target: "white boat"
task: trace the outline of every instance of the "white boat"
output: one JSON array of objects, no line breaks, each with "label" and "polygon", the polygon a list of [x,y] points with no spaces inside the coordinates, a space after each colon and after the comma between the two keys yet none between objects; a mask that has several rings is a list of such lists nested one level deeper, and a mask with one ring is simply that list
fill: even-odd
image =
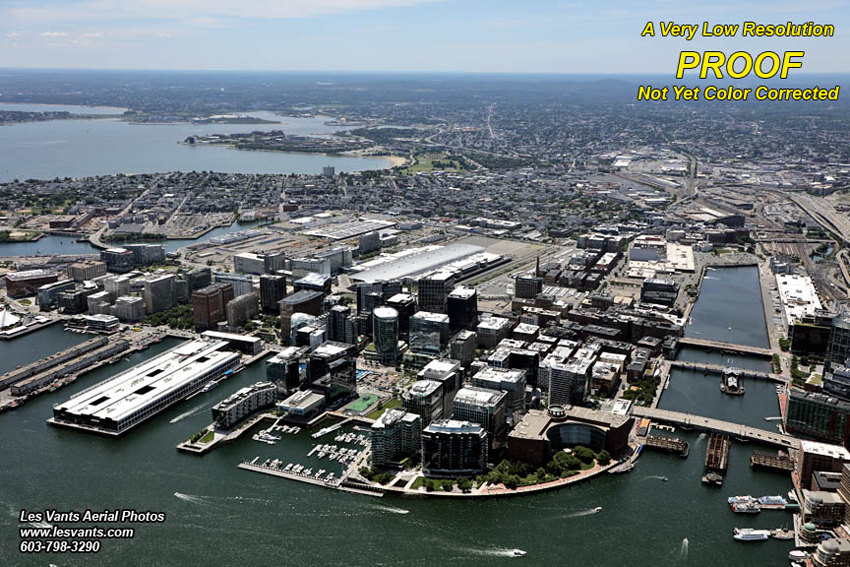
[{"label": "white boat", "polygon": [[519,549],[514,549],[512,552],[514,557],[522,557],[526,556],[527,553],[523,550]]},{"label": "white boat", "polygon": [[598,512],[597,513],[602,511],[602,507],[600,506],[594,508],[594,512]]},{"label": "white boat", "polygon": [[764,530],[745,528],[734,528],[734,539],[738,541],[761,541],[768,540],[772,533],[768,530]]},{"label": "white boat", "polygon": [[811,555],[807,552],[802,550],[793,550],[789,552],[788,559],[792,561],[803,561]]}]

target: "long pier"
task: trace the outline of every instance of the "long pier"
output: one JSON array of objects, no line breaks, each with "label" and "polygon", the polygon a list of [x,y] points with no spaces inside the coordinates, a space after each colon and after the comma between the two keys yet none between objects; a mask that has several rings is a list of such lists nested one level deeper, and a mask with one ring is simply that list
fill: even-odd
[{"label": "long pier", "polygon": [[[727,367],[723,365],[683,361],[669,361],[670,367],[677,368],[702,371],[708,373],[722,374]],[[785,384],[788,381],[782,375],[745,369],[736,366],[736,373],[743,377],[747,378],[764,379]]]},{"label": "long pier", "polygon": [[716,472],[725,474],[728,466],[728,458],[730,443],[728,437],[722,434],[713,433],[709,439],[707,446],[705,464],[705,470],[708,472]]},{"label": "long pier", "polygon": [[799,441],[791,436],[755,428],[744,425],[691,414],[642,406],[633,406],[632,415],[641,418],[648,418],[657,422],[667,423],[695,429],[713,432],[787,448],[797,448]]},{"label": "long pier", "polygon": [[687,457],[689,453],[689,444],[685,441],[679,438],[659,435],[647,435],[645,446],[670,452],[675,453],[682,457]]},{"label": "long pier", "polygon": [[793,471],[795,467],[794,461],[786,454],[783,457],[782,453],[775,455],[759,451],[755,451],[751,458],[751,467],[754,468],[759,467],[768,468],[785,471]]},{"label": "long pier", "polygon": [[681,337],[678,341],[678,345],[700,347],[720,350],[743,354],[767,357],[772,357],[772,351],[766,348],[709,340],[690,337]]}]

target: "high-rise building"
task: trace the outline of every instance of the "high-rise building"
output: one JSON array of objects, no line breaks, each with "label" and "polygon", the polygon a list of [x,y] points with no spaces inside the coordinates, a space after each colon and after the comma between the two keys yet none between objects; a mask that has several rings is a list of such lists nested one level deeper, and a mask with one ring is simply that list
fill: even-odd
[{"label": "high-rise building", "polygon": [[437,313],[447,313],[447,299],[449,292],[454,288],[455,277],[454,273],[445,271],[446,272],[438,272],[427,275],[418,279],[418,303],[421,310]]},{"label": "high-rise building", "polygon": [[215,329],[218,323],[225,320],[227,304],[234,298],[233,286],[228,283],[215,283],[194,292],[192,297],[194,326],[197,331],[203,331]]},{"label": "high-rise building", "polygon": [[662,279],[658,278],[648,278],[644,280],[641,290],[641,301],[645,303],[649,303],[667,306],[671,306],[675,303],[680,287],[678,283],[673,280]]},{"label": "high-rise building", "polygon": [[111,314],[117,317],[121,322],[128,323],[134,323],[139,321],[145,317],[145,305],[144,301],[141,297],[129,296],[122,296],[117,298],[115,303],[111,310]]},{"label": "high-rise building", "polygon": [[282,350],[273,357],[267,360],[266,365],[266,374],[267,380],[274,382],[283,386],[287,391],[291,392],[297,390],[301,386],[302,378],[301,363],[302,359],[306,360],[309,349],[290,346]]},{"label": "high-rise building", "polygon": [[474,477],[486,469],[489,445],[486,429],[478,424],[451,419],[434,421],[422,430],[422,468],[424,476],[441,478]]},{"label": "high-rise building", "polygon": [[104,262],[94,261],[84,261],[69,265],[67,269],[68,277],[77,282],[92,280],[98,277],[104,276],[107,272],[107,267]]},{"label": "high-rise building", "polygon": [[124,248],[110,248],[101,251],[100,255],[101,259],[106,265],[109,272],[120,273],[126,273],[132,271],[135,266],[135,261],[133,252]]},{"label": "high-rise building", "polygon": [[244,295],[253,291],[253,278],[249,275],[222,273],[216,272],[214,274],[216,283],[227,283],[231,284],[233,288],[234,296]]},{"label": "high-rise building", "polygon": [[52,270],[46,269],[35,269],[23,271],[6,273],[5,277],[6,283],[6,290],[9,297],[16,298],[35,294],[38,288],[44,285],[57,282],[59,279],[58,273]]},{"label": "high-rise building", "polygon": [[420,380],[413,383],[410,389],[404,393],[402,397],[405,410],[419,415],[422,419],[423,426],[428,424],[432,421],[443,417],[443,411],[444,407],[442,385],[440,382],[431,380]]},{"label": "high-rise building", "polygon": [[844,366],[850,357],[850,315],[846,314],[842,314],[835,317],[832,321],[831,331],[829,337],[827,350],[825,360],[828,368],[832,368],[836,366]]},{"label": "high-rise building", "polygon": [[74,280],[66,279],[44,285],[37,288],[37,298],[40,311],[49,311],[58,301],[60,293],[71,291],[75,288]]},{"label": "high-rise building", "polygon": [[146,278],[144,284],[143,297],[145,302],[147,313],[150,314],[171,309],[175,305],[174,282],[176,277],[172,274],[164,274]]},{"label": "high-rise building", "polygon": [[144,266],[165,261],[166,255],[164,245],[158,244],[128,244],[123,247],[132,252],[135,266]]},{"label": "high-rise building", "polygon": [[818,545],[812,558],[812,563],[813,567],[850,567],[850,539],[844,538],[832,538],[820,542]]},{"label": "high-rise building", "polygon": [[477,372],[472,378],[472,386],[505,392],[508,415],[512,415],[524,411],[525,407],[526,387],[526,371],[519,369],[510,369],[494,368],[488,366]]},{"label": "high-rise building", "polygon": [[506,392],[471,386],[467,386],[459,390],[455,396],[452,407],[452,418],[479,424],[485,428],[491,441],[500,440],[504,438],[507,429]]},{"label": "high-rise building", "polygon": [[371,465],[381,467],[398,466],[398,462],[404,458],[418,451],[421,444],[421,436],[422,422],[420,416],[400,409],[392,408],[387,410],[370,426]]},{"label": "high-rise building", "polygon": [[263,251],[265,252],[253,253],[249,252],[233,255],[234,271],[241,273],[258,275],[267,274],[272,274],[280,270],[285,270],[285,255],[283,251]]},{"label": "high-rise building", "polygon": [[583,348],[576,352],[576,355],[565,363],[553,363],[549,368],[549,406],[579,405],[583,403],[588,389],[588,383],[591,372],[592,366],[596,359],[595,353],[590,352]]},{"label": "high-rise building", "polygon": [[441,345],[447,344],[449,336],[449,315],[424,311],[419,311],[410,318],[410,347],[412,351],[435,354],[439,352]]},{"label": "high-rise building", "polygon": [[260,293],[262,310],[271,313],[279,313],[279,301],[286,296],[287,286],[286,276],[281,275],[262,275],[260,278]]},{"label": "high-rise building", "polygon": [[478,345],[483,348],[488,349],[496,347],[503,339],[507,338],[512,326],[511,321],[506,318],[494,316],[490,316],[481,320],[476,328]]},{"label": "high-rise building", "polygon": [[473,287],[458,286],[449,293],[447,299],[447,311],[450,321],[450,332],[455,333],[463,329],[471,330],[476,327],[478,320],[477,291]]},{"label": "high-rise building", "polygon": [[477,343],[477,334],[471,331],[460,331],[452,340],[450,344],[450,358],[457,360],[465,367],[472,363],[475,358]]},{"label": "high-rise building", "polygon": [[793,387],[787,396],[786,409],[784,416],[784,428],[789,434],[805,436],[822,442],[845,446],[850,442],[850,402],[831,396],[816,392],[807,392]]},{"label": "high-rise building", "polygon": [[443,409],[442,416],[452,416],[452,403],[457,392],[461,387],[463,381],[462,370],[459,362],[455,360],[444,360],[432,360],[421,369],[417,376],[421,380],[427,380],[439,382],[442,386]]},{"label": "high-rise building", "polygon": [[373,343],[378,357],[382,364],[391,366],[396,364],[398,356],[398,312],[394,309],[390,307],[377,307],[373,312]]},{"label": "high-rise building", "polygon": [[120,275],[118,276],[109,276],[103,280],[104,290],[112,294],[113,299],[121,296],[129,296],[131,292],[131,280],[130,276],[124,275]]},{"label": "high-rise building", "polygon": [[197,290],[212,284],[212,273],[210,268],[197,268],[182,273],[187,282],[189,294]]},{"label": "high-rise building", "polygon": [[349,399],[356,395],[356,362],[357,350],[354,345],[328,341],[316,348],[310,355],[308,367],[309,379],[313,390],[324,394],[329,406],[336,405]]},{"label": "high-rise building", "polygon": [[391,307],[398,312],[399,330],[399,338],[405,342],[409,342],[409,324],[410,318],[416,313],[416,305],[414,297],[410,294],[406,293],[397,293],[388,298],[386,302],[387,306]]},{"label": "high-rise building", "polygon": [[539,294],[543,292],[543,278],[534,276],[518,276],[515,281],[515,298],[534,299]]},{"label": "high-rise building", "polygon": [[326,324],[326,328],[327,340],[351,344],[357,344],[358,330],[357,322],[353,316],[349,307],[342,305],[335,305],[329,311]]},{"label": "high-rise building", "polygon": [[227,319],[227,324],[230,329],[237,329],[243,327],[246,323],[259,314],[259,297],[254,293],[249,293],[236,297],[228,303],[226,307]]}]

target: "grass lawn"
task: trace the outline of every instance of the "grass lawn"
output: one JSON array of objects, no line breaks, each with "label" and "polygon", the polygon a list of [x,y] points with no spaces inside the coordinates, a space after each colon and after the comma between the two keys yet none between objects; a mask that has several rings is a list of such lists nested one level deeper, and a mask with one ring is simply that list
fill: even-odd
[{"label": "grass lawn", "polygon": [[371,419],[377,419],[383,414],[385,410],[402,406],[402,401],[398,399],[391,399],[382,407],[370,413],[367,417]]},{"label": "grass lawn", "polygon": [[207,433],[199,439],[198,443],[205,443],[203,444],[210,443],[214,438],[214,432],[212,431],[207,431]]},{"label": "grass lawn", "polygon": [[367,394],[359,397],[358,399],[350,403],[346,408],[356,412],[361,412],[367,409],[371,405],[375,403],[378,399],[377,396]]},{"label": "grass lawn", "polygon": [[[447,160],[445,154],[437,153],[428,153],[424,154],[419,154],[415,155],[416,163],[406,169],[407,173],[412,173],[437,170],[457,172],[462,170],[459,163],[455,160]],[[437,166],[433,162],[438,162]]]}]

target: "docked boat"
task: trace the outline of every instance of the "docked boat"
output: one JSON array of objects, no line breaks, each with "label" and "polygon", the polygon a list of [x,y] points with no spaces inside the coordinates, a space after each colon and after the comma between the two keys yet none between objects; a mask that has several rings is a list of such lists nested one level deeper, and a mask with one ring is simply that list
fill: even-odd
[{"label": "docked boat", "polygon": [[209,392],[217,387],[220,384],[216,381],[211,381],[204,386],[201,391],[202,392],[204,393]]},{"label": "docked boat", "polygon": [[745,528],[735,528],[733,537],[737,541],[764,541],[769,539],[771,534],[769,530],[764,530]]},{"label": "docked boat", "polygon": [[755,501],[756,499],[749,495],[742,495],[740,496],[736,496],[728,497],[727,500],[728,504],[731,506],[738,504],[744,504]]},{"label": "docked boat", "polygon": [[783,497],[776,495],[778,496],[763,496],[758,498],[757,501],[762,508],[767,509],[783,509],[787,506],[787,502]]},{"label": "docked boat", "polygon": [[774,539],[781,540],[793,540],[795,536],[794,531],[786,529],[775,529],[772,535]]},{"label": "docked boat", "polygon": [[514,549],[512,552],[514,557],[523,557],[527,555],[527,554],[524,550],[518,549]]},{"label": "docked boat", "polygon": [[732,511],[736,513],[742,513],[751,514],[760,513],[762,507],[761,507],[759,503],[755,501],[745,503],[732,505]]},{"label": "docked boat", "polygon": [[341,423],[338,423],[321,429],[317,432],[312,434],[311,437],[315,439],[323,436],[337,430],[341,427]]},{"label": "docked boat", "polygon": [[810,555],[808,552],[801,550],[796,550],[796,549],[789,552],[788,559],[792,561],[804,561],[810,557]]}]

